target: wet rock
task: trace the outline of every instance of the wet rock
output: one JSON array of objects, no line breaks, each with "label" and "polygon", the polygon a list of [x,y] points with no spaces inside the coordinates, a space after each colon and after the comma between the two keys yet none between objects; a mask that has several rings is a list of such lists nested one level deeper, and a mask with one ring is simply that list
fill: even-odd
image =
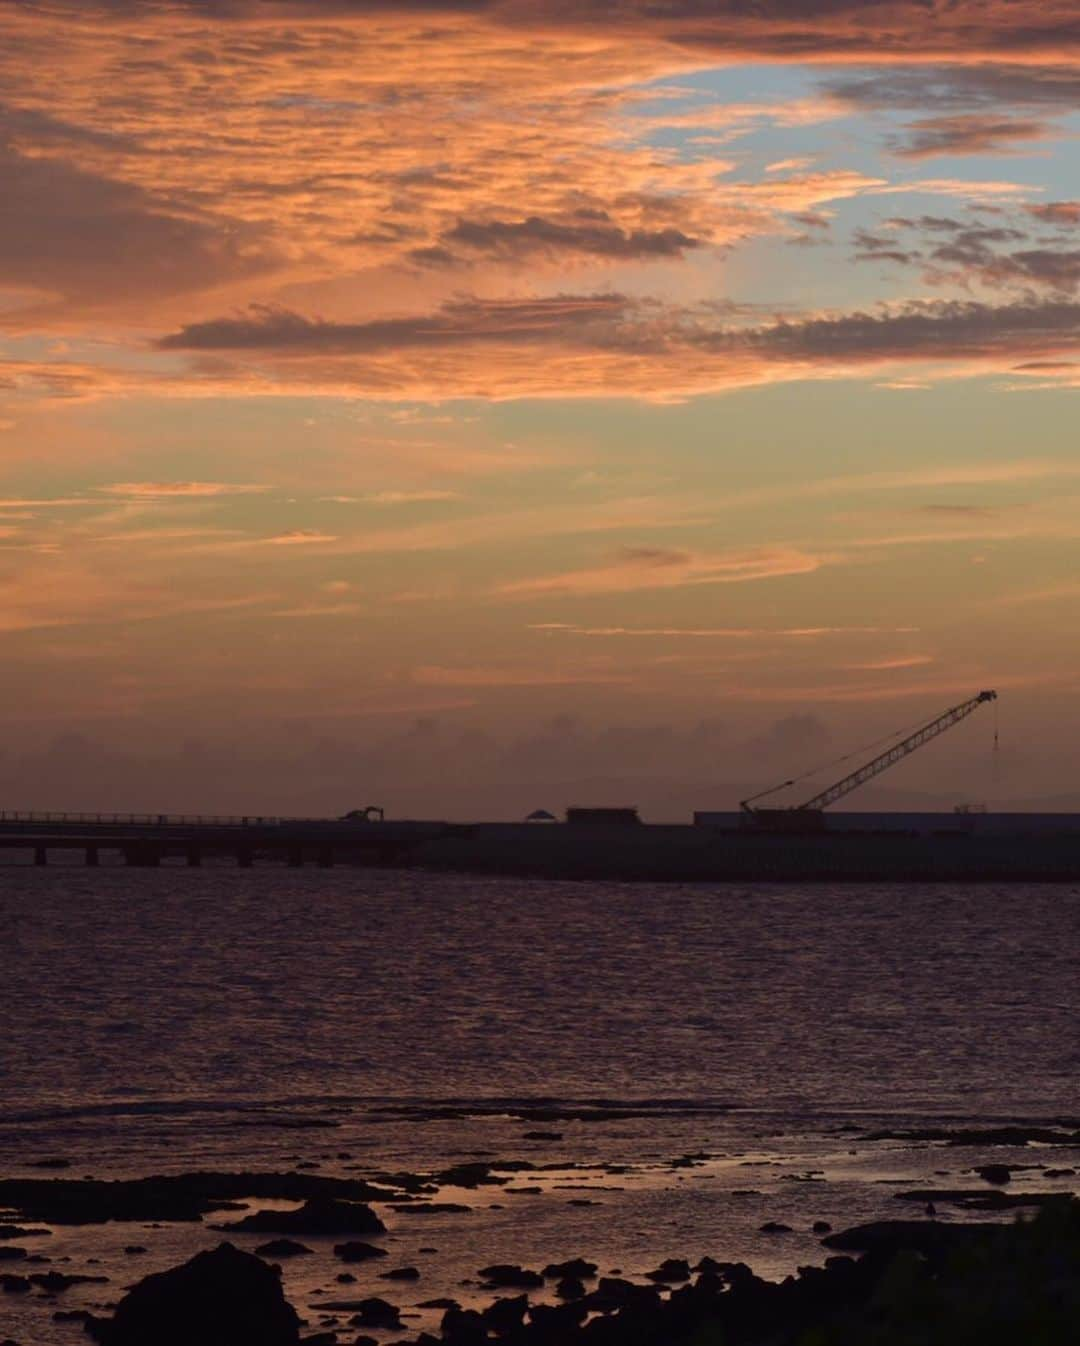
[{"label": "wet rock", "polygon": [[0,1262],[7,1262],[25,1259],[28,1257],[28,1250],[22,1247],[7,1245],[0,1245]]},{"label": "wet rock", "polygon": [[356,1336],[353,1340],[352,1346],[380,1346],[377,1338],[361,1334]]},{"label": "wet rock", "polygon": [[522,1138],[527,1141],[548,1142],[558,1142],[564,1140],[564,1133],[560,1132],[538,1130],[524,1133]]},{"label": "wet rock", "polygon": [[822,1220],[817,1220],[812,1225],[812,1232],[816,1234],[827,1234],[832,1232],[832,1226],[828,1221]]},{"label": "wet rock", "polygon": [[703,1256],[693,1269],[694,1271],[702,1274],[711,1276],[721,1274],[727,1270],[732,1264],[728,1262],[720,1262],[709,1256]]},{"label": "wet rock", "polygon": [[279,1259],[312,1254],[313,1250],[305,1245],[289,1239],[282,1238],[273,1240],[259,1246],[254,1251],[257,1256],[272,1259]]},{"label": "wet rock", "polygon": [[894,1193],[896,1199],[927,1204],[941,1203],[950,1204],[966,1210],[987,1211],[1000,1211],[1028,1207],[1040,1207],[1060,1200],[1060,1194],[1048,1193],[1008,1193],[998,1190],[972,1189],[928,1189]]},{"label": "wet rock", "polygon": [[478,1274],[483,1277],[488,1288],[537,1288],[543,1285],[543,1277],[537,1272],[523,1268],[515,1264],[494,1264],[479,1270]]},{"label": "wet rock", "polygon": [[299,1317],[283,1295],[279,1277],[264,1261],[225,1242],[216,1249],[198,1254],[184,1265],[144,1278],[120,1301],[111,1320],[97,1319],[86,1327],[102,1346],[189,1346],[234,1346],[241,1341],[265,1346],[296,1346],[299,1340]]},{"label": "wet rock", "polygon": [[334,1254],[346,1263],[359,1263],[378,1258],[384,1257],[388,1255],[386,1250],[362,1241],[349,1241],[334,1245]]},{"label": "wet rock", "polygon": [[593,1291],[580,1301],[590,1312],[609,1313],[624,1309],[649,1313],[655,1310],[662,1302],[659,1291],[653,1286],[640,1286],[626,1280],[614,1277],[603,1277]]},{"label": "wet rock", "polygon": [[302,1173],[233,1173],[208,1171],[169,1176],[153,1176],[136,1180],[56,1179],[33,1178],[0,1180],[0,1207],[20,1212],[23,1218],[64,1225],[83,1225],[111,1221],[125,1222],[196,1221],[215,1211],[238,1209],[236,1203],[248,1199],[304,1201],[321,1198],[355,1202],[392,1199],[400,1193],[362,1180],[342,1179]]},{"label": "wet rock", "polygon": [[356,1282],[357,1278],[353,1274],[346,1272],[337,1274],[334,1280],[338,1283],[345,1284],[352,1284]]},{"label": "wet rock", "polygon": [[302,1338],[300,1342],[300,1346],[336,1346],[339,1339],[337,1333],[333,1331],[326,1331]]},{"label": "wet rock", "polygon": [[443,1297],[440,1297],[420,1302],[417,1306],[418,1308],[432,1310],[447,1310],[460,1308],[459,1302],[451,1298]]},{"label": "wet rock", "polygon": [[31,1282],[25,1277],[12,1274],[0,1274],[0,1292],[8,1294],[20,1294],[29,1293],[31,1289]]},{"label": "wet rock", "polygon": [[378,1297],[371,1297],[360,1302],[356,1313],[350,1325],[378,1328],[397,1328],[401,1326],[399,1309],[391,1303]]},{"label": "wet rock", "polygon": [[128,1256],[135,1256],[147,1253],[147,1248],[142,1245],[126,1245],[123,1250],[124,1254]]},{"label": "wet rock", "polygon": [[1051,1178],[1069,1177],[1076,1176],[1077,1171],[1073,1168],[1066,1167],[1064,1168],[1048,1168],[1044,1170],[1044,1176]]},{"label": "wet rock", "polygon": [[667,1259],[658,1267],[652,1271],[646,1273],[647,1278],[660,1283],[676,1283],[690,1280],[691,1270],[688,1261],[681,1259]]},{"label": "wet rock", "polygon": [[227,1227],[230,1232],[247,1232],[295,1234],[313,1236],[328,1236],[352,1234],[378,1234],[386,1232],[385,1225],[370,1207],[365,1204],[329,1198],[318,1198],[306,1201],[302,1207],[293,1211],[260,1210]]},{"label": "wet rock", "polygon": [[0,1224],[0,1241],[51,1235],[51,1231],[44,1228],[27,1228],[12,1224]]},{"label": "wet rock", "polygon": [[71,1274],[54,1272],[31,1274],[28,1278],[31,1283],[46,1293],[51,1294],[61,1293],[73,1286],[83,1284],[108,1283],[108,1276]]},{"label": "wet rock", "polygon": [[597,1272],[597,1264],[582,1258],[574,1258],[562,1262],[548,1264],[543,1271],[543,1277],[555,1279],[555,1278],[576,1277],[582,1279],[590,1279],[595,1277]]},{"label": "wet rock", "polygon": [[781,1222],[775,1221],[768,1221],[760,1226],[759,1232],[774,1234],[783,1234],[793,1232],[790,1226]]},{"label": "wet rock", "polygon": [[528,1297],[524,1294],[514,1297],[497,1299],[487,1308],[480,1315],[485,1325],[498,1336],[511,1335],[520,1329],[529,1307]]},{"label": "wet rock", "polygon": [[1002,1164],[990,1164],[977,1167],[974,1171],[988,1183],[997,1186],[1003,1186],[1011,1181],[1011,1172],[1009,1166]]},{"label": "wet rock", "polygon": [[30,1162],[27,1166],[34,1168],[46,1170],[63,1170],[71,1167],[71,1161],[67,1159],[58,1157],[56,1158],[47,1158]]},{"label": "wet rock", "polygon": [[487,1325],[479,1312],[475,1310],[455,1308],[446,1310],[441,1320],[440,1329],[444,1341],[455,1346],[478,1346],[488,1340]]},{"label": "wet rock", "polygon": [[395,1268],[381,1274],[379,1278],[398,1281],[414,1281],[420,1279],[420,1272],[416,1267],[410,1266]]},{"label": "wet rock", "polygon": [[59,1322],[78,1322],[85,1323],[94,1321],[94,1315],[86,1310],[55,1310],[52,1316],[54,1321]]},{"label": "wet rock", "polygon": [[584,1282],[577,1277],[567,1276],[559,1280],[555,1289],[555,1293],[558,1298],[565,1300],[581,1299],[587,1292]]},{"label": "wet rock", "polygon": [[588,1310],[582,1300],[556,1305],[533,1305],[529,1310],[529,1317],[532,1328],[544,1339],[556,1342],[564,1341],[588,1316]]}]

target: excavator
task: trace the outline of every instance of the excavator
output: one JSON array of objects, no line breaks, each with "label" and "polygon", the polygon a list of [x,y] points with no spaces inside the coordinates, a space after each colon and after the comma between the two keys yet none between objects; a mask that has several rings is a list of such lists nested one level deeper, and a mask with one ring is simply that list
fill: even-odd
[{"label": "excavator", "polygon": [[982,690],[975,696],[946,710],[852,772],[798,805],[777,809],[755,807],[755,802],[796,784],[806,777],[795,777],[740,801],[740,807],[749,825],[767,830],[799,832],[824,830],[824,810],[964,719],[984,704],[998,700],[995,690]]}]

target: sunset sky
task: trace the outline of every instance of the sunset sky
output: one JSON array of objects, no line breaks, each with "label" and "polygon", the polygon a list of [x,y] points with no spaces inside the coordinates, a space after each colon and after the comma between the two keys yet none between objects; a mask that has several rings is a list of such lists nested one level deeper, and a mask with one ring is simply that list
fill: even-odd
[{"label": "sunset sky", "polygon": [[744,785],[790,773],[992,686],[1001,692],[999,774],[989,780],[989,710],[895,775],[895,786],[1010,799],[1080,788],[1080,19],[1075,0],[546,0],[292,0],[0,0],[0,567],[5,807],[320,809],[369,803],[499,809],[499,780],[679,779]]}]

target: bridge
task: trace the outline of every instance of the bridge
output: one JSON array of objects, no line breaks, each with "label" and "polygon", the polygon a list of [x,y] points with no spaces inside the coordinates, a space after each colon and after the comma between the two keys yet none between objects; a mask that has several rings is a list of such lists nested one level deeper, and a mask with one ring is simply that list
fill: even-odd
[{"label": "bridge", "polygon": [[440,822],[337,820],[324,818],[25,811],[0,811],[0,850],[26,852],[28,863],[45,867],[53,857],[71,860],[71,853],[93,868],[105,861],[149,868],[176,862],[198,867],[207,859],[232,862],[245,869],[265,860],[299,868],[310,862],[326,869],[341,859],[353,864],[400,865],[409,863],[415,851],[423,842],[455,833],[455,825]]}]

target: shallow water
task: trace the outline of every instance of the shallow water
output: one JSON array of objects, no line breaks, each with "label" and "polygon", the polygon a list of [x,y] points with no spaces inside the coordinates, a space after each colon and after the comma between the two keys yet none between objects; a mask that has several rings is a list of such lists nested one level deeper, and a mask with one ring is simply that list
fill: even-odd
[{"label": "shallow water", "polygon": [[[96,1177],[203,1168],[287,1168],[304,1161],[329,1174],[436,1168],[476,1154],[564,1166],[521,1181],[542,1191],[442,1193],[473,1207],[469,1215],[391,1218],[390,1247],[424,1272],[418,1287],[388,1285],[398,1302],[471,1292],[459,1283],[489,1260],[539,1261],[580,1254],[638,1272],[675,1253],[743,1258],[770,1275],[824,1255],[808,1224],[821,1217],[838,1225],[897,1212],[889,1182],[917,1186],[942,1169],[956,1176],[979,1157],[956,1149],[852,1139],[876,1125],[908,1126],[930,1117],[1017,1121],[1076,1113],[1080,1039],[1075,1027],[1080,896],[1077,886],[677,886],[563,883],[373,871],[47,869],[0,868],[0,911],[7,949],[0,993],[0,1173],[30,1176],[33,1162],[59,1156]],[[137,1273],[118,1251],[128,1242],[148,1244],[137,1274],[167,1265],[218,1237],[203,1228],[107,1226],[54,1232],[49,1256],[99,1257],[115,1284],[66,1294],[64,1308],[106,1302]],[[81,1340],[78,1325],[46,1322],[41,1304],[0,1302],[0,1328],[34,1342]],[[316,1324],[317,1295],[341,1269],[326,1249],[286,1268],[287,1289]],[[604,1099],[600,1121],[566,1118],[566,1103]],[[785,1219],[796,1231],[780,1241],[758,1231],[764,1219]],[[554,1121],[528,1119],[537,1099],[557,1100]],[[367,1269],[356,1293],[388,1293]],[[557,1142],[524,1139],[539,1126],[561,1136]],[[454,1115],[436,1115],[432,1104],[460,1101]],[[707,1154],[690,1167],[671,1167],[685,1153]]]}]

